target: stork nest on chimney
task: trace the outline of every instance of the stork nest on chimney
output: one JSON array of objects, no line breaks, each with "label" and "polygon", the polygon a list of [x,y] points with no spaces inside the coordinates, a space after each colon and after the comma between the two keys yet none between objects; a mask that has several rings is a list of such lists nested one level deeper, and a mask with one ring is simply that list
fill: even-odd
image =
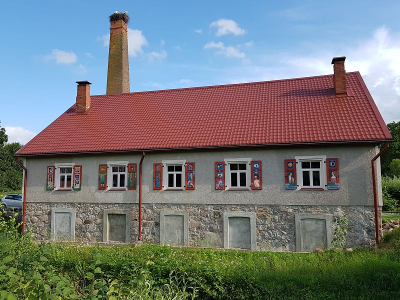
[{"label": "stork nest on chimney", "polygon": [[129,17],[126,12],[122,13],[118,12],[116,12],[109,17],[110,21],[110,22],[122,20],[126,23],[130,22],[129,21]]}]

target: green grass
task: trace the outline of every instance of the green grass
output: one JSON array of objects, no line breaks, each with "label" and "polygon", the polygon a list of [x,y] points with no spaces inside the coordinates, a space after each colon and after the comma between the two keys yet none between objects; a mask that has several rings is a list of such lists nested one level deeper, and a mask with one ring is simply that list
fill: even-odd
[{"label": "green grass", "polygon": [[145,244],[139,247],[131,245],[106,247],[57,244],[42,244],[34,243],[27,234],[20,236],[13,225],[0,220],[0,299],[63,299],[259,299],[398,299],[400,295],[400,231],[396,230],[386,236],[380,247],[371,249],[363,248],[356,249],[352,252],[330,251],[318,254],[280,253],[236,251],[221,251],[210,249],[197,249],[175,248]]},{"label": "green grass", "polygon": [[388,221],[389,220],[393,220],[400,219],[400,214],[394,213],[390,215],[382,215],[382,222],[384,223]]}]

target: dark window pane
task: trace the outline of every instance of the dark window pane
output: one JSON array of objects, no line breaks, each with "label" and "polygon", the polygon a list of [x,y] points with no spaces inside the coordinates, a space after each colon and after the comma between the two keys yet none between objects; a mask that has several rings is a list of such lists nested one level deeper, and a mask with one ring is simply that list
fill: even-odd
[{"label": "dark window pane", "polygon": [[313,171],[313,186],[320,186],[320,172],[318,171]]},{"label": "dark window pane", "polygon": [[309,171],[303,171],[303,186],[310,186],[310,180]]},{"label": "dark window pane", "polygon": [[230,170],[238,170],[238,165],[236,164],[230,164]]},{"label": "dark window pane", "polygon": [[65,187],[65,176],[60,176],[60,187],[63,188]]},{"label": "dark window pane", "polygon": [[231,186],[233,187],[237,187],[238,183],[237,177],[237,173],[233,173],[232,175],[231,173]]},{"label": "dark window pane", "polygon": [[303,170],[305,168],[310,168],[310,162],[302,162],[302,166]]},{"label": "dark window pane", "polygon": [[168,172],[173,172],[174,170],[174,166],[168,166]]},{"label": "dark window pane", "polygon": [[71,186],[72,181],[72,177],[73,176],[69,175],[67,177],[67,186],[66,187],[70,188]]},{"label": "dark window pane", "polygon": [[63,174],[65,173],[65,168],[60,168],[60,173]]},{"label": "dark window pane", "polygon": [[113,174],[113,185],[111,186],[115,187],[118,187],[118,175],[117,174]]},{"label": "dark window pane", "polygon": [[168,174],[168,187],[174,187],[174,174]]},{"label": "dark window pane", "polygon": [[72,168],[66,168],[66,172],[68,173],[72,173]]},{"label": "dark window pane", "polygon": [[246,170],[246,164],[239,164],[239,170]]},{"label": "dark window pane", "polygon": [[124,187],[125,185],[125,174],[120,174],[120,187]]},{"label": "dark window pane", "polygon": [[179,166],[175,166],[175,171],[180,172],[182,171],[182,166],[181,165]]},{"label": "dark window pane", "polygon": [[240,187],[246,187],[246,173],[240,173]]},{"label": "dark window pane", "polygon": [[311,162],[311,168],[320,168],[320,162],[319,161],[317,162]]},{"label": "dark window pane", "polygon": [[119,172],[125,172],[125,167],[119,167]]},{"label": "dark window pane", "polygon": [[118,167],[112,167],[112,172],[118,172]]},{"label": "dark window pane", "polygon": [[180,173],[176,174],[176,187],[182,187],[182,174],[178,174]]}]

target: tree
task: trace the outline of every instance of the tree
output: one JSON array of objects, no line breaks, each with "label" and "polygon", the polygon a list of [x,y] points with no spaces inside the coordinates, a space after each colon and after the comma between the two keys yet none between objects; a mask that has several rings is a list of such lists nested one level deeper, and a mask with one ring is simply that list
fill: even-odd
[{"label": "tree", "polygon": [[22,189],[22,170],[20,166],[16,163],[14,159],[14,154],[23,146],[18,143],[11,143],[7,144],[8,138],[4,128],[0,127],[0,191],[16,191]]},{"label": "tree", "polygon": [[[391,173],[390,167],[390,163],[395,159],[400,159],[400,122],[392,122],[388,124],[387,125],[391,133],[394,140],[394,142],[390,143],[389,149],[386,152],[382,154],[381,159],[381,165],[382,175],[395,175]],[[383,146],[382,144],[381,149],[383,149],[384,145]]]}]

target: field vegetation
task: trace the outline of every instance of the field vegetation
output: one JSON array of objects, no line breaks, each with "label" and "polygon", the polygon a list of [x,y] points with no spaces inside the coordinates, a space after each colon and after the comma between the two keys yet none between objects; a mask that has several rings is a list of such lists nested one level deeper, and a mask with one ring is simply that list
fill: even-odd
[{"label": "field vegetation", "polygon": [[29,234],[18,234],[18,226],[15,221],[0,219],[0,299],[398,299],[400,295],[400,231],[396,230],[386,236],[380,248],[360,248],[350,252],[334,250],[321,253],[279,253],[236,251],[224,251],[212,249],[192,249],[150,245],[134,246],[90,246],[63,244],[34,243]]}]

